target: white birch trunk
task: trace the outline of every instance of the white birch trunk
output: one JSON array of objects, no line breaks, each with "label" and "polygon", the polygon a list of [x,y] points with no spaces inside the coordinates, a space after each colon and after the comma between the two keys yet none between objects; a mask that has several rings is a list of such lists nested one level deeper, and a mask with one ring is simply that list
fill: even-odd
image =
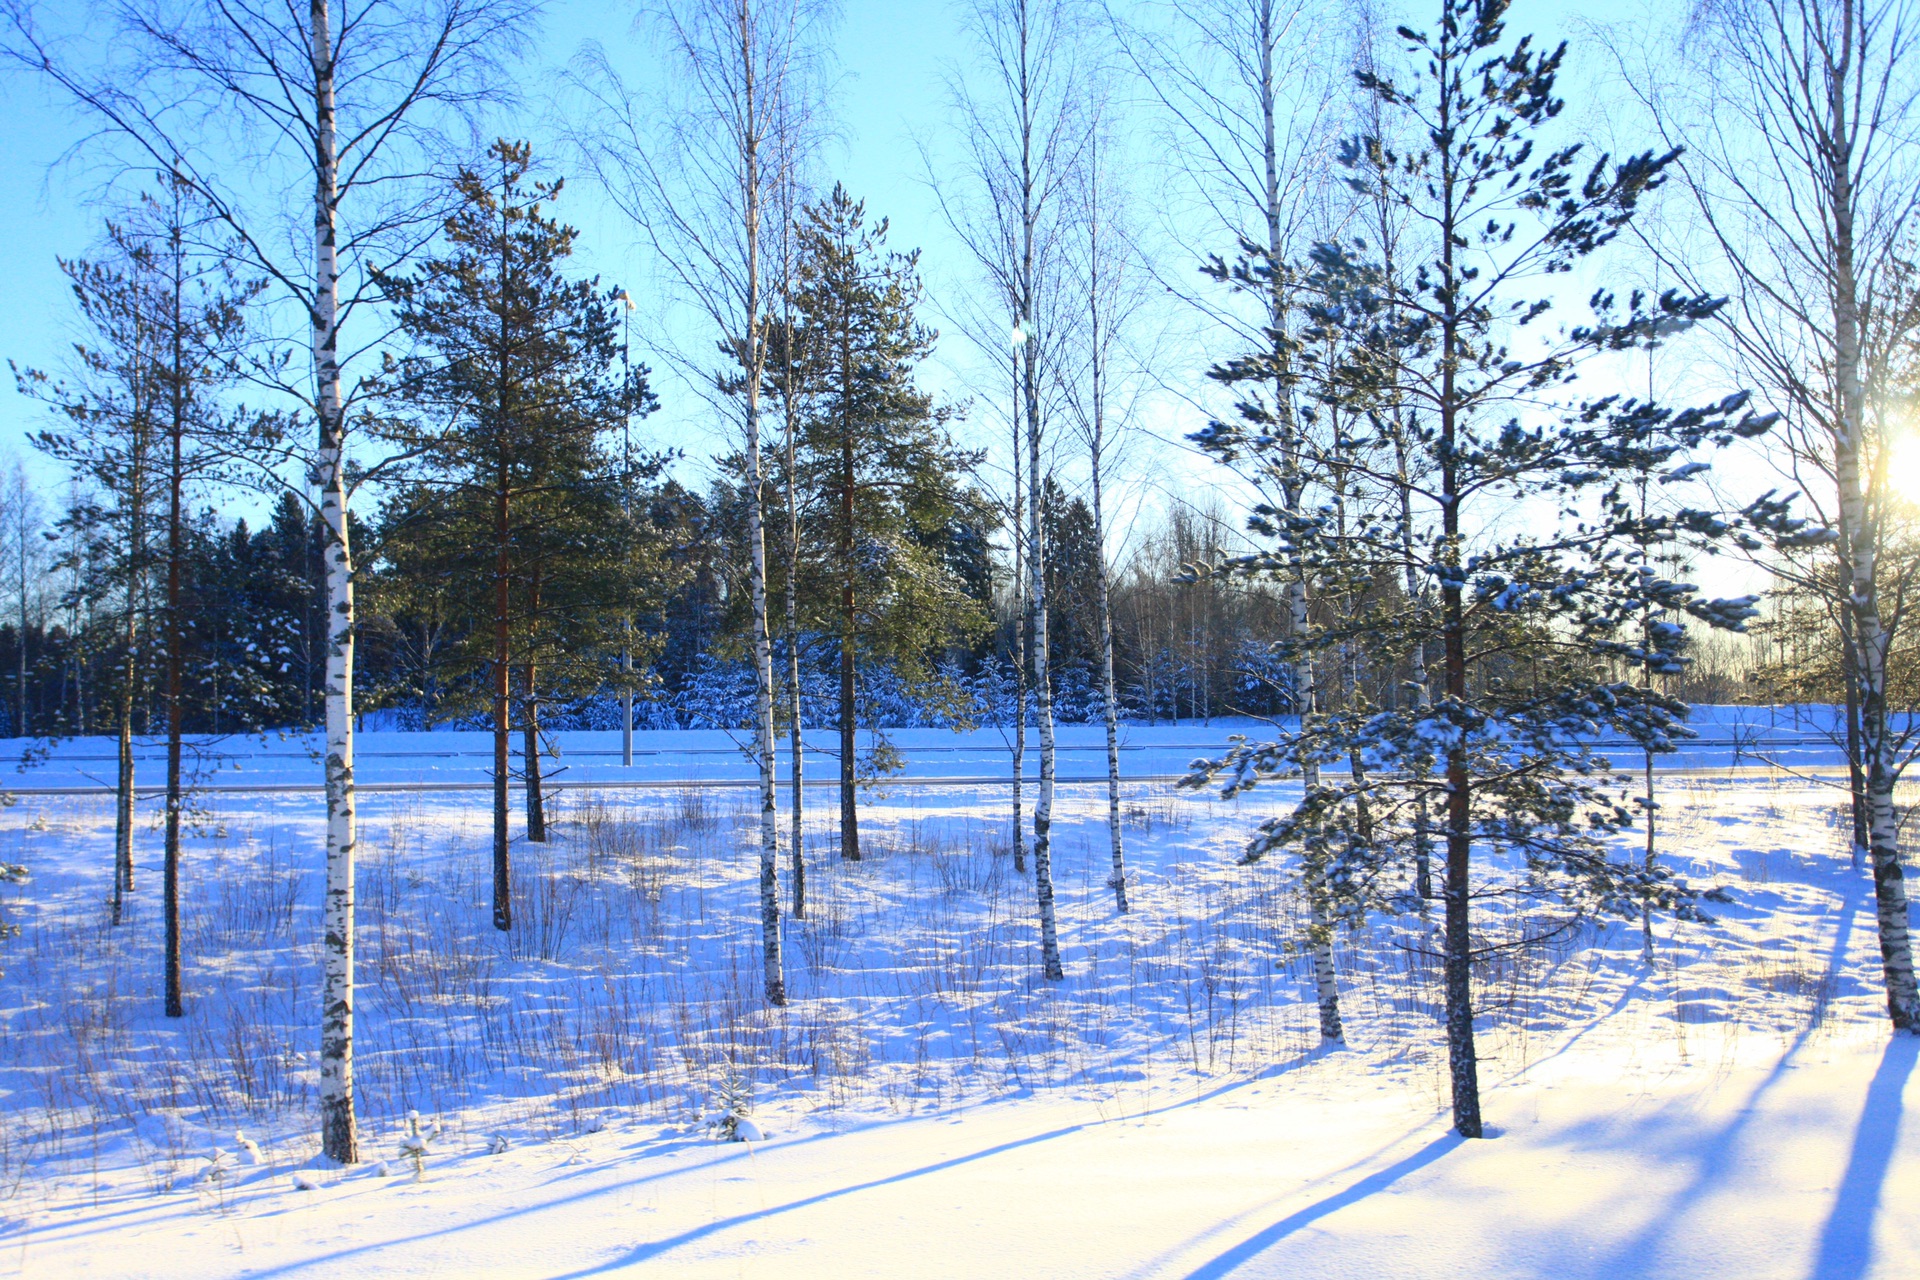
[{"label": "white birch trunk", "polygon": [[1046,558],[1042,518],[1044,486],[1037,481],[1041,473],[1041,429],[1035,388],[1037,380],[1037,346],[1030,335],[1024,367],[1026,379],[1028,467],[1028,590],[1031,621],[1036,718],[1040,749],[1040,777],[1033,809],[1033,861],[1041,938],[1043,976],[1050,981],[1064,978],[1057,933],[1050,851],[1050,833],[1056,771],[1056,746],[1051,704],[1045,568]]},{"label": "white birch trunk", "polygon": [[768,1002],[777,1006],[786,1004],[777,877],[778,828],[773,679],[769,630],[760,445],[754,392],[748,391],[748,482],[754,493],[749,504],[749,540],[752,565],[750,587],[753,618],[753,643],[756,689],[756,752],[760,773],[760,883],[765,991]]},{"label": "white birch trunk", "polygon": [[747,481],[752,492],[748,508],[748,532],[751,561],[750,591],[753,620],[753,647],[756,689],[755,751],[760,773],[760,888],[765,996],[775,1006],[786,1004],[777,877],[778,827],[773,680],[768,615],[762,469],[756,394],[751,388],[747,393]]},{"label": "white birch trunk", "polygon": [[1086,191],[1089,359],[1088,422],[1093,535],[1097,556],[1095,568],[1108,785],[1108,823],[1111,869],[1108,885],[1114,890],[1116,910],[1123,915],[1129,912],[1121,812],[1117,709],[1110,576],[1106,555],[1104,515],[1105,399],[1107,388],[1107,344],[1111,339],[1110,318],[1106,311],[1103,272],[1109,254],[1100,200],[1105,175],[1101,165],[1099,126],[1096,121],[1088,163],[1090,178]]},{"label": "white birch trunk", "polygon": [[1842,12],[1843,36],[1839,49],[1828,51],[1828,120],[1826,168],[1832,215],[1835,370],[1841,413],[1835,440],[1835,467],[1844,544],[1848,552],[1852,592],[1849,603],[1857,655],[1862,750],[1866,758],[1869,852],[1890,1021],[1901,1030],[1920,1032],[1920,991],[1916,990],[1908,907],[1893,798],[1897,772],[1888,722],[1886,662],[1889,642],[1879,605],[1876,563],[1879,540],[1877,495],[1861,483],[1867,467],[1865,390],[1862,375],[1862,316],[1855,254],[1856,177],[1853,133],[1860,121],[1848,119],[1851,61],[1866,54],[1855,46],[1861,17],[1851,3]]},{"label": "white birch trunk", "polygon": [[1130,911],[1123,843],[1113,629],[1112,625],[1110,575],[1105,557],[1102,454],[1103,419],[1096,389],[1095,422],[1091,455],[1092,478],[1092,513],[1095,544],[1099,552],[1096,587],[1101,632],[1100,636],[1108,781],[1108,822],[1112,871],[1108,884],[1114,889],[1116,910],[1123,915]]},{"label": "white birch trunk", "polygon": [[1040,777],[1033,813],[1033,853],[1044,978],[1053,982],[1064,977],[1058,941],[1051,867],[1050,831],[1056,772],[1056,747],[1051,702],[1043,514],[1042,424],[1039,402],[1040,337],[1034,328],[1039,287],[1036,241],[1041,213],[1036,195],[1039,185],[1033,153],[1037,94],[1033,78],[1030,16],[1024,3],[1019,6],[1018,99],[1021,154],[1021,257],[1018,280],[1021,333],[1021,392],[1025,407],[1028,517],[1026,560],[1036,724],[1040,749]]},{"label": "white birch trunk", "polygon": [[326,728],[325,793],[327,812],[323,928],[320,1093],[323,1154],[342,1164],[358,1160],[352,1072],[355,808],[353,773],[353,609],[352,564],[348,540],[345,439],[338,350],[338,274],[335,215],[337,183],[333,55],[329,0],[310,0],[310,45],[315,97],[315,292],[311,319],[319,438],[317,464],[321,487],[321,517],[328,538],[324,556],[328,629],[324,699]]},{"label": "white birch trunk", "polygon": [[1014,469],[1011,519],[1014,565],[1014,615],[1015,721],[1012,754],[1012,780],[1013,856],[1016,873],[1025,873],[1027,846],[1024,821],[1024,768],[1028,711],[1027,634],[1030,619],[1027,606],[1026,563],[1026,539],[1023,531],[1024,505],[1022,482],[1024,469],[1021,446],[1021,412],[1019,364],[1020,356],[1015,354],[1015,410],[1012,436]]},{"label": "white birch trunk", "polygon": [[[1259,87],[1263,134],[1263,166],[1268,265],[1272,273],[1269,323],[1276,333],[1284,332],[1288,313],[1282,276],[1285,248],[1281,228],[1280,169],[1277,140],[1277,88],[1274,53],[1277,36],[1271,7],[1263,7],[1260,14],[1261,76]],[[1322,872],[1310,864],[1304,868],[1309,910],[1310,944],[1322,1040],[1336,1042],[1343,1039],[1331,945],[1332,926]],[[1298,473],[1297,425],[1290,409],[1290,389],[1277,377],[1274,388],[1276,414],[1282,425],[1288,473],[1282,497],[1289,512],[1299,511],[1303,487]],[[1293,664],[1295,710],[1303,731],[1315,710],[1315,676],[1312,658],[1304,655]],[[1310,625],[1308,586],[1303,576],[1288,584],[1288,597],[1294,637],[1303,636]],[[1310,759],[1303,766],[1303,789],[1309,793],[1320,785],[1318,764]]]},{"label": "white birch trunk", "polygon": [[786,1004],[777,875],[779,852],[774,699],[765,538],[764,479],[759,420],[759,398],[765,371],[765,338],[762,313],[761,244],[765,195],[760,150],[765,123],[758,72],[756,30],[752,0],[741,0],[737,11],[743,85],[741,145],[745,287],[742,341],[745,366],[743,394],[747,476],[752,638],[755,679],[755,740],[760,779],[760,887],[765,997],[775,1007]]},{"label": "white birch trunk", "polygon": [[1856,644],[1862,754],[1865,758],[1869,850],[1889,1018],[1898,1029],[1920,1032],[1920,991],[1916,990],[1908,907],[1893,795],[1897,774],[1888,722],[1886,655],[1889,641],[1880,612],[1876,579],[1877,538],[1870,498],[1862,482],[1865,399],[1860,374],[1860,329],[1851,258],[1851,216],[1836,219],[1841,228],[1836,297],[1836,362],[1843,418],[1836,436],[1835,460],[1842,521],[1845,527],[1852,589],[1849,605]]}]

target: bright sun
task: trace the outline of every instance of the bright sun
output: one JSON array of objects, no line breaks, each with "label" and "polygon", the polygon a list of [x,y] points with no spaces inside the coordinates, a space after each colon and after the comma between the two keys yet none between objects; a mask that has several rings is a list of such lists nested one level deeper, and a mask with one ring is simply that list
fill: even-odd
[{"label": "bright sun", "polygon": [[1887,462],[1887,485],[1894,497],[1910,506],[1920,507],[1920,434],[1902,434],[1890,447]]}]

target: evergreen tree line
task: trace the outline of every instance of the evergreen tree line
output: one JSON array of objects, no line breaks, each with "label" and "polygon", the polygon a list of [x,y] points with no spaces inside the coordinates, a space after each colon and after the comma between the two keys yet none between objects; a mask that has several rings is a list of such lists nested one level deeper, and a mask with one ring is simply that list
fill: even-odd
[{"label": "evergreen tree line", "polygon": [[[325,636],[319,550],[324,535],[297,500],[283,497],[262,529],[203,504],[187,523],[183,558],[184,730],[193,736],[310,730],[320,720]],[[1291,713],[1290,669],[1272,659],[1271,644],[1288,626],[1279,599],[1258,585],[1177,581],[1178,569],[1234,535],[1215,519],[1176,510],[1116,569],[1112,608],[1121,717],[1142,724]],[[0,619],[0,737],[55,738],[113,733],[124,664],[124,597],[82,509],[30,530],[31,575],[23,651],[19,617]],[[729,557],[727,530],[715,517],[736,494],[694,492],[668,480],[649,496],[648,520],[672,533],[672,583],[635,623],[634,725],[638,730],[738,729],[750,714],[751,674],[737,658],[739,617],[729,613],[725,583],[742,571]],[[381,561],[357,625],[363,713],[402,731],[486,727],[484,692],[462,650],[473,643],[473,619],[435,613],[432,592],[444,585],[421,567]],[[867,730],[1009,724],[1005,565],[994,553],[993,511],[979,525],[955,526],[976,552],[960,567],[970,602],[1002,625],[932,649],[923,661],[932,681],[908,679],[889,663],[869,670],[859,696],[859,723]],[[1089,591],[1094,554],[1085,499],[1064,496],[1056,483],[1048,501],[1049,576],[1058,584],[1050,607],[1055,696],[1063,723],[1100,721],[1098,613]],[[616,643],[593,652],[583,676],[543,694],[545,726],[554,730],[616,730],[622,722],[620,651]],[[829,632],[805,631],[799,641],[804,724],[831,727],[837,719],[838,640]],[[134,676],[133,734],[143,738],[164,732],[164,669],[158,652],[142,652]],[[1718,701],[1738,702],[1756,697],[1743,670]],[[137,600],[148,625],[157,594],[148,582]]]},{"label": "evergreen tree line", "polygon": [[[297,502],[280,503],[267,526],[256,531],[243,519],[228,521],[210,506],[199,509],[187,525],[182,575],[183,725],[187,734],[216,735],[311,727],[320,712],[324,633],[318,582],[320,535]],[[6,695],[0,706],[0,723],[9,737],[49,738],[114,733],[125,664],[125,599],[96,529],[88,529],[85,507],[34,534],[39,580],[48,589],[30,604],[24,635],[18,618],[0,623],[0,651]],[[145,737],[164,733],[164,664],[160,652],[142,650],[132,671],[133,733]],[[139,585],[134,605],[148,621],[158,592],[150,582]]]}]

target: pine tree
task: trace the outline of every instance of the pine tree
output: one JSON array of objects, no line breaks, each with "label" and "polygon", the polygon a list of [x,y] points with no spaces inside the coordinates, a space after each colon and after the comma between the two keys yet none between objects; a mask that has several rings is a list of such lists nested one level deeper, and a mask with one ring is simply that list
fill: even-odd
[{"label": "pine tree", "polygon": [[[81,377],[70,389],[29,372],[22,384],[45,389],[73,426],[68,433],[42,432],[35,443],[112,494],[122,529],[115,542],[126,607],[121,691],[116,712],[120,742],[120,796],[116,825],[116,901],[132,884],[132,714],[141,653],[137,617],[146,575],[157,563],[164,580],[163,635],[166,754],[163,983],[165,1013],[174,1018],[184,1015],[179,898],[181,819],[185,793],[182,752],[187,710],[185,577],[190,539],[185,503],[188,485],[219,456],[209,442],[236,434],[216,398],[232,380],[232,356],[243,338],[245,308],[262,287],[235,282],[223,256],[196,253],[191,240],[207,219],[183,182],[171,181],[161,197],[145,199],[134,223],[109,230],[118,261],[112,266],[63,263],[97,344],[78,348]],[[162,547],[147,546],[151,517],[164,522]],[[76,688],[77,725],[85,724],[85,689]],[[149,509],[164,503],[164,516]]]},{"label": "pine tree", "polygon": [[618,337],[622,292],[563,274],[578,233],[542,212],[560,194],[562,182],[531,179],[531,147],[502,140],[490,148],[491,172],[463,167],[455,182],[461,204],[445,223],[449,254],[427,261],[414,275],[386,280],[403,328],[417,350],[394,368],[395,391],[420,412],[401,431],[421,452],[415,504],[403,524],[457,523],[486,530],[483,540],[442,540],[443,549],[457,560],[484,549],[486,586],[493,755],[493,922],[501,931],[512,928],[508,814],[514,667],[519,666],[528,840],[545,839],[538,722],[541,662],[581,642],[566,626],[583,589],[582,574],[604,559],[574,548],[619,524],[618,494],[597,479],[606,469],[600,438],[617,420],[650,404],[644,366],[621,367]]},{"label": "pine tree", "polygon": [[153,552],[151,528],[157,496],[159,380],[157,368],[160,317],[151,297],[152,250],[119,227],[108,225],[109,263],[66,259],[60,263],[93,341],[77,344],[73,383],[55,383],[39,371],[15,369],[21,392],[48,401],[69,421],[66,430],[37,432],[34,444],[88,479],[101,497],[68,517],[101,532],[110,546],[106,557],[121,611],[120,683],[115,717],[118,740],[111,923],[122,922],[125,896],[133,890],[134,768],[133,713],[147,640],[148,580]]},{"label": "pine tree", "polygon": [[819,556],[830,599],[817,602],[816,611],[837,642],[841,855],[860,858],[857,800],[861,760],[857,732],[861,717],[860,674],[863,663],[884,662],[911,686],[924,686],[930,678],[928,658],[954,638],[978,630],[984,619],[944,560],[942,542],[965,505],[954,481],[974,460],[954,446],[945,429],[952,416],[914,383],[917,367],[930,353],[935,335],[915,318],[922,294],[915,253],[895,253],[886,249],[887,221],[866,224],[864,207],[837,184],[831,194],[802,214],[794,307],[800,339],[794,344],[811,366],[795,466],[808,526],[826,535]]},{"label": "pine tree", "polygon": [[[1755,614],[1752,599],[1705,600],[1694,587],[1642,572],[1639,548],[1734,538],[1752,546],[1823,541],[1771,494],[1732,517],[1692,507],[1642,518],[1632,500],[1633,473],[1651,466],[1680,481],[1702,468],[1689,455],[1767,430],[1772,419],[1747,412],[1745,394],[1679,412],[1614,395],[1572,401],[1561,391],[1590,356],[1658,343],[1713,315],[1722,302],[1707,297],[1594,294],[1594,322],[1551,333],[1531,327],[1552,305],[1531,292],[1612,240],[1663,178],[1672,154],[1582,161],[1577,145],[1544,149],[1564,47],[1541,56],[1526,39],[1506,40],[1500,0],[1445,0],[1436,36],[1401,30],[1417,69],[1414,87],[1365,71],[1362,86],[1428,144],[1405,155],[1375,137],[1357,140],[1343,154],[1361,188],[1383,190],[1430,232],[1393,285],[1364,243],[1317,249],[1310,286],[1320,293],[1293,355],[1325,411],[1345,413],[1348,436],[1295,435],[1303,456],[1288,457],[1265,405],[1245,394],[1238,419],[1213,423],[1197,440],[1210,451],[1276,485],[1303,465],[1324,484],[1334,462],[1388,489],[1401,475],[1381,409],[1404,397],[1416,495],[1433,517],[1429,536],[1408,543],[1396,511],[1358,513],[1343,526],[1325,504],[1258,506],[1249,525],[1264,550],[1220,563],[1221,572],[1358,586],[1373,578],[1395,583],[1408,567],[1437,584],[1437,608],[1403,609],[1404,594],[1353,592],[1350,613],[1297,629],[1283,647],[1303,660],[1330,659],[1355,642],[1397,653],[1425,645],[1443,655],[1431,704],[1322,711],[1268,744],[1239,743],[1188,781],[1225,777],[1229,794],[1270,776],[1347,758],[1367,763],[1344,784],[1320,779],[1289,814],[1263,824],[1246,858],[1298,845],[1309,886],[1320,885],[1342,917],[1396,904],[1390,872],[1414,841],[1407,820],[1423,793],[1442,806],[1445,856],[1443,960],[1455,1128],[1467,1138],[1482,1134],[1473,1026],[1474,901],[1496,896],[1511,908],[1638,916],[1642,906],[1693,916],[1698,896],[1666,868],[1608,857],[1608,840],[1634,822],[1624,794],[1609,785],[1595,741],[1627,732],[1678,734],[1685,704],[1606,673],[1613,658],[1636,649],[1648,606],[1733,629]],[[1271,380],[1277,358],[1267,349],[1221,365],[1213,375],[1237,390]],[[1265,292],[1274,273],[1294,269],[1251,245],[1229,276],[1241,287]],[[1653,632],[1661,662],[1681,662],[1679,625]],[[1517,507],[1539,515],[1503,532],[1497,518]]]}]

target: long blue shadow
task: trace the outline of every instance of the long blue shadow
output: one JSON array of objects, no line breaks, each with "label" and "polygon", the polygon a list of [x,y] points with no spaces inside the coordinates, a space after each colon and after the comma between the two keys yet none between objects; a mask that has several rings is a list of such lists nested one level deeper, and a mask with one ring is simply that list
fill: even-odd
[{"label": "long blue shadow", "polygon": [[[666,1238],[640,1245],[619,1259],[554,1277],[550,1280],[578,1280],[636,1265],[679,1247],[738,1226],[806,1208],[857,1193],[916,1179],[1012,1151],[1100,1127],[1105,1120],[1069,1125],[882,1177],[838,1188],[771,1207],[716,1220]],[[1136,1118],[1143,1119],[1208,1101],[1244,1087],[1247,1081],[1233,1081],[1189,1098],[1146,1110]]]},{"label": "long blue shadow", "polygon": [[[1694,1177],[1690,1183],[1663,1205],[1659,1214],[1638,1234],[1596,1265],[1589,1274],[1595,1279],[1643,1273],[1653,1254],[1678,1226],[1687,1212],[1722,1184],[1734,1168],[1739,1144],[1768,1092],[1783,1079],[1818,1025],[1811,1019],[1727,1123],[1699,1145]],[[1861,884],[1857,876],[1848,883],[1827,966],[1829,987],[1838,985],[1861,896]]]},{"label": "long blue shadow", "polygon": [[1297,1211],[1263,1229],[1190,1272],[1185,1280],[1213,1280],[1227,1275],[1262,1252],[1311,1223],[1380,1192],[1409,1174],[1433,1162],[1465,1141],[1456,1134],[1449,1132],[1391,1166],[1364,1177],[1345,1189]]},{"label": "long blue shadow", "polygon": [[1885,1180],[1895,1152],[1903,1109],[1902,1094],[1920,1053],[1920,1038],[1897,1034],[1888,1046],[1869,1086],[1846,1169],[1822,1233],[1810,1280],[1854,1280],[1867,1274],[1873,1258],[1872,1230]]},{"label": "long blue shadow", "polygon": [[[643,1260],[671,1248],[742,1223],[799,1209],[819,1202],[937,1172],[1018,1148],[1097,1128],[1108,1121],[1091,1121],[1064,1127],[881,1178],[759,1211],[711,1223],[668,1239],[643,1245],[623,1259],[552,1278],[562,1280],[599,1274]],[[303,1269],[413,1246],[434,1238],[460,1235],[476,1226],[497,1224],[504,1220],[531,1215],[562,1205],[592,1199],[687,1172],[677,1166],[593,1189],[496,1213],[482,1223],[463,1223],[341,1249],[327,1255],[254,1273],[261,1280],[296,1268]],[[1245,1087],[1250,1081],[1236,1079],[1189,1097],[1150,1108],[1127,1118],[1141,1120],[1207,1102]],[[779,1143],[780,1150],[846,1135],[828,1132]],[[564,1177],[584,1176],[605,1166],[595,1166]],[[861,1129],[883,1128],[869,1124]]]},{"label": "long blue shadow", "polygon": [[1092,1126],[1077,1124],[1023,1138],[884,1177],[842,1187],[767,1208],[715,1220],[672,1236],[649,1242],[630,1251],[622,1258],[554,1277],[550,1280],[574,1280],[615,1271],[645,1262],[671,1250],[726,1230],[760,1220],[803,1209],[849,1195],[915,1179],[1021,1148],[1067,1136]]}]

